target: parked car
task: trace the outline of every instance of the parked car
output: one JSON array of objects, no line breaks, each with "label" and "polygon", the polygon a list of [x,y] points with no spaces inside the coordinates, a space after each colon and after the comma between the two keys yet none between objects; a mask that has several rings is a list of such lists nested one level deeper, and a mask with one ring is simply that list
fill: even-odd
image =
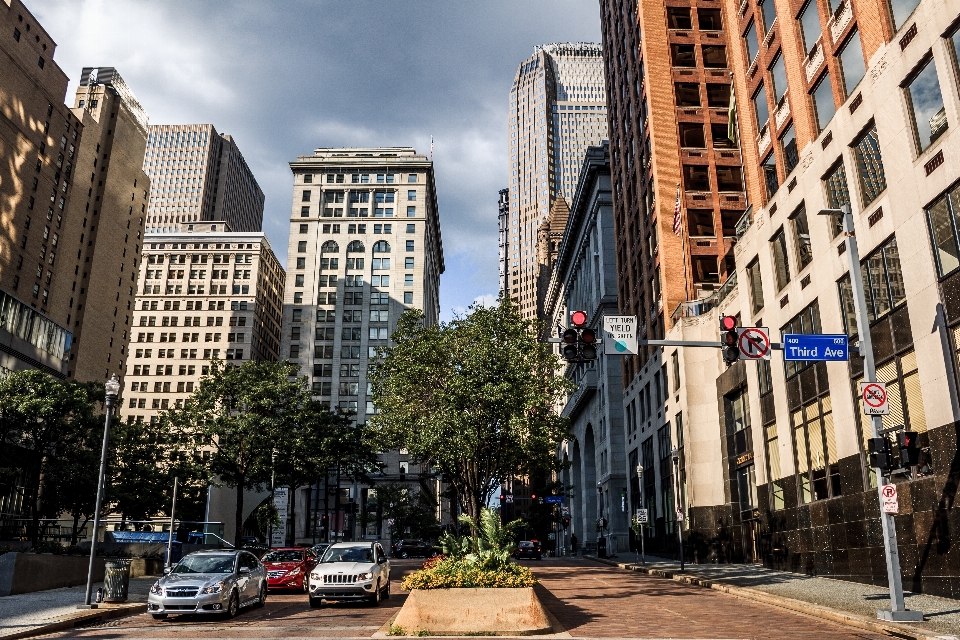
[{"label": "parked car", "polygon": [[516,559],[529,558],[537,560],[542,560],[542,547],[538,541],[520,541],[513,555]]},{"label": "parked car", "polygon": [[417,557],[426,557],[431,558],[440,554],[441,550],[435,546],[418,539],[403,539],[393,544],[392,549],[393,555],[400,558]]},{"label": "parked car", "polygon": [[279,548],[270,551],[261,557],[261,561],[266,567],[268,578],[268,585],[270,589],[297,589],[307,593],[309,582],[308,578],[310,570],[316,565],[318,559],[311,548]]},{"label": "parked car", "polygon": [[390,596],[390,562],[380,544],[368,542],[347,542],[332,544],[325,552],[319,563],[311,570],[309,584],[309,602],[311,607],[321,607],[323,600],[344,601],[366,600],[375,606]]},{"label": "parked car", "polygon": [[250,605],[259,607],[265,605],[268,588],[268,579],[265,567],[254,554],[244,550],[203,550],[185,556],[149,589],[147,610],[157,619],[165,618],[169,614],[224,614],[229,617],[235,616],[240,608]]}]

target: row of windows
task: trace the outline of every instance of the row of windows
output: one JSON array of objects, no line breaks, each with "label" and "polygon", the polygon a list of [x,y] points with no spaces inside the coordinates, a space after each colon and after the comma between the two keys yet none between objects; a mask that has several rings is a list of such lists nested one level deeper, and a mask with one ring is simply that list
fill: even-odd
[{"label": "row of windows", "polygon": [[[187,285],[186,295],[250,295],[250,285],[232,285],[228,294],[228,285],[211,285],[207,294],[205,285]],[[183,285],[166,285],[165,295],[184,295],[184,290]],[[148,295],[152,294],[158,296],[161,292],[161,285],[144,285],[143,289],[143,293]]]},{"label": "row of windows", "polygon": [[[175,316],[164,316],[160,317],[160,325],[157,325],[157,316],[141,316],[139,326],[147,326],[152,327],[156,326],[171,327],[177,327],[180,321],[179,317]],[[201,326],[201,317],[195,317],[187,316],[183,318],[183,326]],[[223,316],[207,316],[206,326],[223,326]],[[232,315],[229,319],[229,326],[246,326],[246,317],[242,316],[238,317]]]},{"label": "row of windows", "polygon": [[[325,203],[344,203],[346,199],[353,203],[366,203],[370,202],[370,192],[366,191],[353,191],[349,193],[349,198],[345,197],[345,191],[325,191],[321,200]],[[373,193],[375,203],[395,203],[397,194],[393,191],[377,191]],[[304,190],[301,194],[301,202],[311,202],[312,196],[311,190]],[[407,201],[417,202],[417,194],[416,190],[407,190]]]},{"label": "row of windows", "polygon": [[[374,182],[382,184],[389,184],[399,182],[400,178],[400,174],[385,173],[387,174],[350,174],[351,178],[350,182],[356,184],[364,184],[369,183],[371,179],[371,175],[375,175]],[[326,176],[326,183],[345,183],[345,174],[341,173],[328,173]],[[307,173],[302,175],[302,180],[304,184],[310,184],[314,182],[314,174]],[[407,174],[407,183],[418,183],[417,174]]]},{"label": "row of windows", "polygon": [[[364,287],[364,281],[363,275],[358,274],[356,275],[347,275],[343,277],[342,281],[345,287]],[[318,277],[318,287],[338,287],[338,275],[322,275]],[[390,287],[390,275],[371,275],[370,280],[371,287]],[[414,274],[405,274],[403,285],[409,287],[414,285]],[[304,274],[296,274],[294,287],[304,287]]]},{"label": "row of windows", "polygon": [[[246,301],[231,301],[230,310],[235,311],[245,311],[252,308],[253,303],[249,303]],[[163,310],[168,311],[172,310],[176,311],[180,310],[180,305],[181,301],[168,301],[163,301]],[[194,310],[202,310],[203,306],[202,301],[185,301],[185,310],[189,311]],[[144,300],[141,305],[141,310],[158,310],[159,302],[155,300],[149,301]],[[209,301],[208,306],[208,310],[225,310],[225,301]]]},{"label": "row of windows", "polygon": [[[177,254],[169,256],[168,264],[207,264],[209,254],[193,254],[189,255],[189,261],[187,254]],[[230,264],[231,254],[212,254],[210,262],[214,264]],[[146,257],[148,264],[163,264],[167,256],[164,254],[152,254]],[[252,254],[237,254],[234,256],[236,264],[252,264]]]},{"label": "row of windows", "polygon": [[[340,352],[340,359],[361,359],[361,347],[358,345],[342,345]],[[334,349],[333,345],[315,345],[313,354],[314,358],[331,359],[334,357]],[[300,346],[295,344],[290,346],[289,359],[298,359],[300,356]],[[369,346],[367,352],[367,358],[374,358],[378,357],[378,350],[383,347],[377,346]]]},{"label": "row of windows", "polygon": [[[350,341],[361,341],[363,332],[361,327],[342,327],[341,334],[341,340]],[[383,327],[374,327],[372,326],[368,328],[368,338],[371,340],[385,340],[389,339],[389,328],[385,326]],[[331,341],[335,339],[335,327],[317,327],[315,330],[315,340],[329,340]],[[291,328],[291,340],[299,340],[301,337],[301,328],[296,326]]]},{"label": "row of windows", "polygon": [[[177,342],[177,332],[162,332],[159,333],[157,342],[163,343],[168,342]],[[136,342],[142,343],[144,342],[149,343],[154,342],[155,333],[150,332],[148,333],[138,333]],[[245,334],[241,332],[236,333],[227,333],[227,342],[245,342]],[[199,333],[185,333],[182,334],[181,342],[199,342]],[[222,333],[204,333],[204,342],[217,342],[221,341]]]},{"label": "row of windows", "polygon": [[[168,279],[184,279],[186,270],[171,270],[167,271],[162,269],[152,270],[147,269],[145,273],[145,279],[149,280],[163,278],[165,273]],[[229,270],[211,270],[211,279],[229,279],[230,275]],[[189,270],[188,275],[189,279],[206,279],[206,270]],[[251,275],[251,270],[234,270],[234,279],[250,279]]]},{"label": "row of windows", "polygon": [[[338,242],[331,240],[327,240],[321,247],[321,253],[338,253],[340,249]],[[391,253],[391,246],[386,240],[376,242],[373,246],[373,253]],[[361,241],[351,241],[347,247],[347,252],[364,252],[364,246]],[[298,241],[297,253],[307,253],[307,241]],[[415,252],[415,240],[406,240],[405,247],[407,252]]]},{"label": "row of windows", "polygon": [[[370,217],[370,209],[361,207],[351,207],[346,210],[346,217],[363,218]],[[344,207],[324,207],[322,210],[322,217],[335,218],[340,218],[344,217]],[[376,207],[373,211],[373,218],[390,218],[394,217],[394,207]],[[407,217],[417,217],[416,206],[408,206],[406,213]],[[311,217],[311,211],[309,206],[305,206],[301,208],[301,217]]]}]

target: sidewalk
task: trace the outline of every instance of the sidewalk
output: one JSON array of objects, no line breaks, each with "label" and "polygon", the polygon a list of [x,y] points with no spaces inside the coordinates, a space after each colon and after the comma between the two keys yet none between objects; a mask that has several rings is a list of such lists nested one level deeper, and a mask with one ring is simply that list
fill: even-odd
[{"label": "sidewalk", "polygon": [[876,619],[876,609],[889,608],[888,590],[883,587],[777,571],[750,564],[686,564],[683,573],[679,569],[679,562],[647,555],[645,565],[637,564],[633,553],[622,553],[615,559],[606,560],[588,556],[591,560],[631,570],[642,571],[668,578],[692,581],[703,586],[728,591],[733,594],[760,600],[817,615],[851,616],[880,624],[889,629],[895,629],[906,637],[936,637],[945,640],[960,640],[960,600],[922,594],[904,593],[907,609],[923,611],[925,619],[922,624],[906,624],[884,623]]},{"label": "sidewalk", "polygon": [[[85,599],[85,586],[70,587],[4,597],[0,597],[0,640],[10,640],[27,637],[64,629],[71,629],[77,626],[146,611],[145,604],[150,586],[156,581],[158,577],[131,578],[127,603],[113,605],[106,604],[97,609],[76,609]],[[96,583],[93,588],[95,592],[103,583]]]}]

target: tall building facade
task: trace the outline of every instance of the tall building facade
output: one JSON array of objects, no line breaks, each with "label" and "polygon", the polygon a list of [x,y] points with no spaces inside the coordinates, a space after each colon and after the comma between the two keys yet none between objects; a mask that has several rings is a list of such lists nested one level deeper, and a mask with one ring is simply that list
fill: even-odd
[{"label": "tall building facade", "polygon": [[142,166],[155,185],[147,209],[147,228],[149,232],[168,232],[185,229],[189,224],[201,221],[225,221],[234,232],[256,232],[261,231],[265,197],[231,135],[218,133],[212,124],[192,125],[153,125],[149,127],[148,144]]},{"label": "tall building facade", "polygon": [[498,254],[499,276],[499,289],[502,293],[507,290],[507,286],[509,270],[508,261],[508,241],[510,214],[509,203],[509,189],[500,189],[498,196]]},{"label": "tall building facade", "polygon": [[503,291],[516,301],[525,317],[537,317],[537,285],[540,266],[537,257],[537,242],[541,224],[545,221],[555,200],[561,197],[571,198],[577,183],[578,173],[587,148],[607,138],[607,120],[602,55],[599,45],[587,43],[562,43],[536,47],[534,54],[519,65],[510,94],[509,145],[510,153],[509,216],[502,268],[506,271],[502,281]]},{"label": "tall building facade", "polygon": [[0,218],[4,231],[0,236],[0,376],[16,370],[37,368],[61,378],[66,377],[73,336],[72,329],[75,312],[71,310],[71,285],[81,266],[79,234],[80,221],[66,215],[67,205],[73,201],[76,154],[84,126],[64,103],[68,79],[53,59],[56,45],[20,0],[0,3],[0,28],[4,34],[0,43]]},{"label": "tall building facade", "polygon": [[74,100],[73,114],[82,122],[84,134],[76,150],[74,176],[81,186],[87,186],[86,193],[79,192],[66,207],[64,232],[78,235],[80,268],[73,278],[61,279],[55,285],[69,301],[74,335],[70,356],[69,375],[83,381],[101,381],[123,373],[132,323],[137,274],[142,260],[141,250],[150,182],[143,170],[141,159],[146,146],[147,114],[116,70],[112,67],[84,68]]},{"label": "tall building facade", "polygon": [[[282,356],[299,365],[302,373],[311,378],[314,395],[334,409],[355,413],[357,422],[364,422],[375,410],[366,381],[368,366],[379,347],[387,346],[400,314],[413,307],[423,311],[428,326],[439,322],[439,280],[444,264],[433,162],[411,148],[323,148],[290,162],[293,178],[293,195],[288,252],[287,286],[285,290]],[[384,479],[417,483],[422,471],[403,450],[383,453]],[[353,499],[364,512],[375,503],[375,491],[343,478],[342,488],[353,486],[341,504]],[[378,518],[371,518],[365,530],[345,533],[349,537],[386,535]],[[311,522],[307,531],[295,532],[297,539],[314,534],[319,523]],[[344,528],[349,519],[334,515],[332,522]],[[309,505],[308,488],[299,488],[305,495],[296,504]],[[324,509],[316,508],[314,521]]]}]

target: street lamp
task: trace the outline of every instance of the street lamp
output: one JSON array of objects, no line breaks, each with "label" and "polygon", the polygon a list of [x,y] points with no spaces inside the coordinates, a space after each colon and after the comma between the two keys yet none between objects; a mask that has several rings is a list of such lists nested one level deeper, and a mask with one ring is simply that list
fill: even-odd
[{"label": "street lamp", "polygon": [[[846,239],[846,252],[848,259],[850,284],[855,304],[855,315],[859,338],[859,352],[863,359],[863,379],[865,383],[876,382],[876,370],[860,262],[852,212],[849,204],[845,204],[839,209],[821,209],[817,215],[841,216],[844,235]],[[905,607],[898,552],[894,515],[887,513],[881,513],[881,520],[890,594],[891,610],[877,610],[877,618],[892,621],[923,621],[923,612],[909,610]],[[879,438],[882,427],[882,416],[871,416],[869,420],[872,438]],[[878,495],[881,505],[883,500],[879,494],[885,483],[884,470],[877,467]]]},{"label": "street lamp", "polygon": [[678,450],[675,446],[671,452],[674,466],[675,486],[675,498],[676,518],[679,552],[680,570],[684,571],[683,537],[682,539],[682,511],[680,491],[679,470],[679,454]]},{"label": "street lamp", "polygon": [[[644,469],[642,465],[638,464],[636,468],[638,479],[638,486],[640,499],[639,500],[639,509],[644,510],[643,501],[643,488],[642,477]],[[640,523],[640,529],[641,559],[641,563],[645,565],[645,544],[644,523]]]},{"label": "street lamp", "polygon": [[100,521],[100,516],[105,490],[105,479],[112,409],[120,391],[120,382],[114,373],[105,384],[105,405],[106,409],[97,495],[95,505],[93,529],[84,604],[83,607],[87,608],[96,607],[91,604],[93,581],[93,571],[97,547],[97,539]]}]

